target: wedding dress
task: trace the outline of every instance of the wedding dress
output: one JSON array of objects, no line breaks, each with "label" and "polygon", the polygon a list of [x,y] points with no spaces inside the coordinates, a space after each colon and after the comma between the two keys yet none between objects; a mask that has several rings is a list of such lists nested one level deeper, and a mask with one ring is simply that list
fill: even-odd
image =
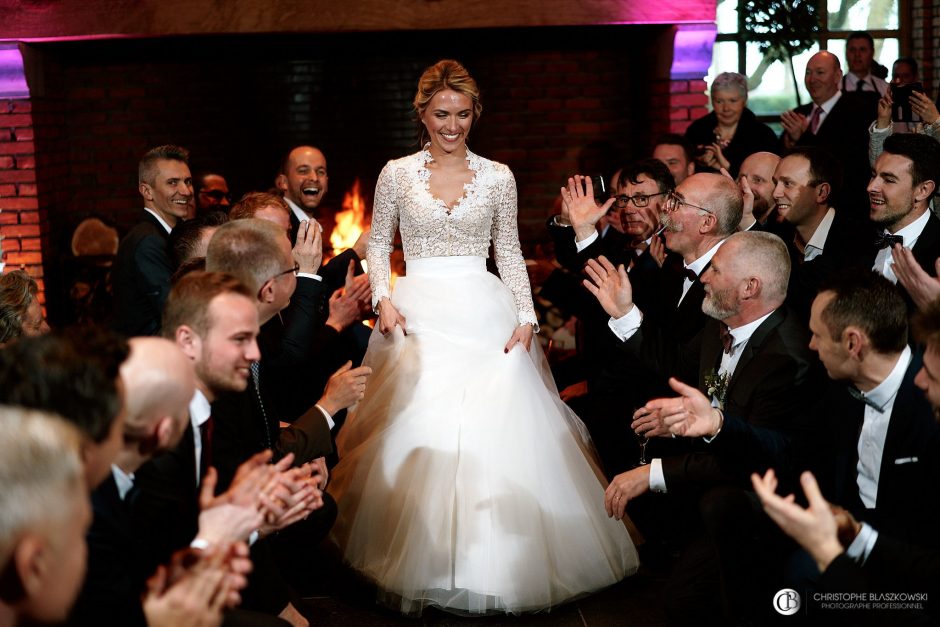
[{"label": "wedding dress", "polygon": [[[536,321],[516,227],[516,186],[508,167],[468,153],[469,166],[475,176],[452,211],[429,191],[428,150],[388,163],[378,179],[367,259],[375,304],[386,295],[406,320],[407,336],[398,327],[387,337],[374,330],[364,363],[373,369],[364,398],[350,415],[336,440],[341,461],[333,471],[330,490],[340,509],[333,536],[350,565],[378,585],[381,601],[405,613],[418,613],[428,604],[459,613],[520,612],[542,610],[610,585],[635,572],[638,556],[623,523],[608,518],[604,509],[604,481],[584,425],[560,399],[537,341],[528,353],[519,345],[506,355],[503,349],[517,325]],[[389,255],[399,223],[408,271],[389,295]],[[485,259],[492,239],[501,280],[486,270]]]}]

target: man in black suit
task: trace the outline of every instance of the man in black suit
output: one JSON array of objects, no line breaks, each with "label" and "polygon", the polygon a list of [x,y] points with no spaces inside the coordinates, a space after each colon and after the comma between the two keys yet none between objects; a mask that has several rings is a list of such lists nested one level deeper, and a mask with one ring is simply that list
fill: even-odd
[{"label": "man in black suit", "polygon": [[[896,134],[885,140],[884,151],[875,162],[872,179],[868,186],[870,205],[870,219],[879,229],[874,245],[869,250],[870,267],[894,283],[898,281],[892,266],[901,246],[910,249],[914,258],[930,276],[936,276],[936,261],[940,254],[940,221],[929,208],[930,200],[935,197],[940,176],[940,143],[930,137],[919,134]],[[906,290],[901,291],[912,309],[913,300]]]},{"label": "man in black suit", "polygon": [[[196,392],[189,404],[189,423],[179,445],[170,452],[150,460],[137,471],[135,483],[140,489],[132,513],[135,526],[141,529],[149,553],[158,564],[167,561],[169,553],[192,542],[205,507],[241,494],[257,508],[263,505],[259,489],[241,489],[245,482],[254,483],[248,476],[271,476],[259,483],[264,487],[274,477],[285,487],[288,479],[299,486],[289,491],[288,500],[302,506],[301,517],[323,504],[319,491],[310,475],[296,476],[282,467],[287,464],[269,465],[270,452],[239,461],[245,467],[234,473],[241,481],[225,494],[213,498],[215,472],[212,468],[223,451],[216,451],[217,429],[224,427],[227,415],[216,415],[213,403],[226,393],[245,393],[250,377],[250,365],[260,357],[257,345],[258,315],[252,292],[233,277],[219,273],[193,272],[182,277],[171,290],[164,315],[164,335],[172,339],[194,365]],[[296,625],[306,624],[290,600],[290,590],[270,561],[270,548],[264,538],[252,544],[252,557],[255,567],[244,596],[244,607],[284,618]],[[263,536],[295,523],[294,518],[273,512],[279,520],[271,525],[267,519],[260,527]]]},{"label": "man in black suit", "polygon": [[787,242],[792,266],[787,303],[806,322],[809,318],[809,310],[820,284],[833,274],[854,267],[865,268],[870,229],[852,218],[845,209],[836,209],[830,201],[842,184],[841,167],[828,150],[814,146],[800,146],[791,151],[777,165],[773,178],[775,185],[773,193],[778,215],[794,229],[792,240]]},{"label": "man in black suit", "polygon": [[[672,388],[687,398],[653,399],[636,413],[632,428],[651,437],[670,435],[668,420],[686,415],[687,402],[707,414],[709,422],[699,421],[695,428],[675,427],[672,431],[687,447],[616,476],[607,489],[604,502],[611,517],[624,517],[627,505],[641,532],[656,541],[664,541],[683,550],[667,591],[671,615],[678,622],[686,622],[702,611],[703,603],[720,601],[719,582],[727,582],[726,562],[718,558],[729,554],[737,564],[755,555],[741,540],[751,537],[748,527],[754,515],[744,492],[750,472],[775,465],[788,466],[792,455],[811,434],[811,423],[799,410],[811,402],[815,381],[806,331],[798,317],[784,307],[790,258],[783,242],[774,234],[752,231],[732,234],[715,254],[701,278],[706,294],[701,307],[710,317],[699,334],[685,346],[678,342],[672,329],[660,326],[633,306],[628,280],[622,273],[592,262],[589,268],[593,283],[591,289],[622,331],[623,347],[671,379]],[[677,379],[697,382],[697,387],[685,385]],[[725,553],[716,553],[716,547],[729,547]]]},{"label": "man in black suit", "polygon": [[133,498],[134,472],[152,456],[171,450],[177,445],[188,423],[188,405],[195,389],[192,365],[172,342],[158,338],[135,338],[130,341],[131,353],[120,368],[126,401],[123,428],[123,445],[116,457],[106,480],[92,492],[93,522],[87,537],[89,554],[88,569],[84,584],[70,618],[70,623],[76,625],[107,624],[112,623],[130,626],[146,624],[141,603],[145,579],[152,575],[141,555],[140,541],[131,523],[129,499]]},{"label": "man in black suit", "polygon": [[[291,226],[290,241],[295,241],[300,225],[305,222],[316,223],[322,201],[328,190],[329,179],[326,158],[322,151],[312,146],[298,146],[290,151],[282,162],[280,171],[275,180],[276,187],[281,190],[291,210],[290,216]],[[365,248],[369,238],[370,229],[365,229],[353,247],[337,255],[326,264],[321,273],[330,288],[330,292],[343,286],[348,265],[351,260],[358,266],[365,253]]]},{"label": "man in black suit", "polygon": [[142,220],[120,242],[113,270],[113,283],[115,307],[115,329],[128,336],[158,335],[161,327],[161,314],[170,286],[170,279],[174,269],[166,246],[169,234],[178,221],[186,218],[192,209],[193,197],[193,185],[188,163],[188,150],[177,146],[167,145],[151,149],[142,158],[139,165],[139,191],[143,199],[145,213]]},{"label": "man in black suit", "polygon": [[739,227],[740,231],[755,230],[772,230],[765,227],[775,206],[773,195],[774,190],[773,173],[780,160],[779,156],[773,153],[761,151],[750,155],[742,162],[737,179],[743,194],[745,181],[753,196],[753,203],[749,213],[745,208]]},{"label": "man in black suit", "polygon": [[[858,92],[843,93],[840,88],[843,75],[838,57],[827,51],[820,51],[811,57],[806,66],[805,84],[813,102],[782,113],[781,120],[784,129],[781,137],[784,151],[799,145],[822,146],[830,150],[844,166],[845,182],[843,197],[834,199],[834,204],[853,211],[855,207],[864,206],[864,185],[869,180],[870,166],[867,159],[868,141],[868,127],[877,116],[877,94]],[[862,218],[861,212],[857,217]]]},{"label": "man in black suit", "polygon": [[[753,476],[752,481],[768,515],[788,534],[807,550],[822,573],[818,583],[822,591],[870,592],[875,591],[902,591],[915,594],[926,593],[925,611],[919,611],[907,616],[883,612],[852,615],[852,619],[874,620],[873,624],[885,624],[886,620],[902,618],[918,624],[932,624],[940,612],[933,600],[940,592],[940,553],[937,549],[936,518],[931,519],[932,527],[922,535],[908,534],[893,536],[866,523],[860,524],[848,517],[834,515],[831,505],[825,499],[812,473],[804,472],[801,481],[809,506],[804,509],[791,498],[787,499],[776,494],[777,482],[772,470],[763,477]],[[924,392],[936,419],[940,405],[940,301],[935,301],[915,316],[914,322],[918,337],[926,346],[922,364],[914,379],[914,385]],[[916,508],[924,497],[936,501],[937,490],[935,481],[922,488],[905,507]],[[940,452],[935,439],[930,454],[933,460]]]}]

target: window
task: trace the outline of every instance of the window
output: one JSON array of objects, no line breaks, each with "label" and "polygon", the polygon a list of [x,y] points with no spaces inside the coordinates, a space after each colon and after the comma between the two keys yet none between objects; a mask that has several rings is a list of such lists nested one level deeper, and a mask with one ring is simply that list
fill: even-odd
[{"label": "window", "polygon": [[[717,6],[717,37],[713,53],[713,61],[705,80],[709,85],[717,74],[727,71],[737,71],[747,76],[750,89],[748,107],[766,121],[775,122],[782,111],[795,107],[797,103],[789,64],[779,61],[769,61],[758,51],[758,43],[743,29],[743,20],[738,9],[743,0],[719,0]],[[796,56],[792,62],[801,103],[809,102],[809,97],[803,84],[803,75],[808,59],[820,49],[828,50],[839,57],[845,71],[845,52],[846,38],[852,31],[863,30],[871,33],[875,41],[875,59],[890,70],[892,64],[900,55],[899,0],[827,0],[825,10],[820,10],[821,26],[818,43],[809,50]]]}]

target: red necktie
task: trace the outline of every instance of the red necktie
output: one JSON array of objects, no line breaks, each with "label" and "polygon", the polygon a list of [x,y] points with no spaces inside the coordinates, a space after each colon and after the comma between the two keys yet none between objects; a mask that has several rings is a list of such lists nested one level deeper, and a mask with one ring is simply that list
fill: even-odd
[{"label": "red necktie", "polygon": [[723,322],[719,322],[719,333],[724,353],[733,355],[733,345],[734,339],[730,332],[729,327]]},{"label": "red necktie", "polygon": [[820,124],[821,107],[814,105],[813,111],[809,120],[809,128],[814,135],[816,134]]}]

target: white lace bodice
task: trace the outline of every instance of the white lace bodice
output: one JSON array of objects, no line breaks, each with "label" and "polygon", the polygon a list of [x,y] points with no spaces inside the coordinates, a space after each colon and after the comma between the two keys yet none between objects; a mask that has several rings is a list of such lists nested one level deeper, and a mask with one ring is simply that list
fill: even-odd
[{"label": "white lace bodice", "polygon": [[513,294],[520,323],[536,324],[530,285],[518,238],[517,219],[517,191],[514,177],[507,166],[475,155],[468,150],[467,159],[475,177],[465,187],[465,194],[450,211],[444,202],[431,194],[429,186],[430,171],[425,165],[433,159],[426,148],[418,153],[388,162],[379,176],[375,193],[372,226],[367,255],[374,307],[382,297],[389,297],[390,255],[393,249],[396,227],[401,230],[405,260],[439,256],[474,256],[487,257],[490,241],[494,242],[495,260],[502,280]]}]

